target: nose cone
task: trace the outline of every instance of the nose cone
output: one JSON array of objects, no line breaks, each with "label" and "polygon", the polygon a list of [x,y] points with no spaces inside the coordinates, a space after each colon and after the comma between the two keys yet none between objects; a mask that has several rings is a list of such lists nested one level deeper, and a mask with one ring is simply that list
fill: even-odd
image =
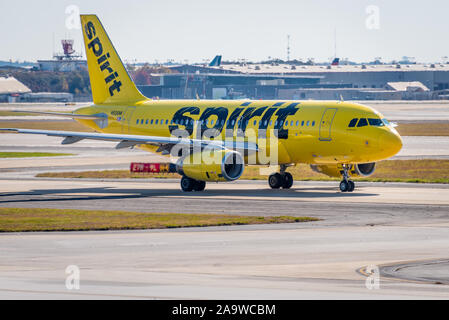
[{"label": "nose cone", "polygon": [[395,156],[402,149],[403,143],[402,139],[398,133],[393,131],[386,131],[381,134],[379,141],[380,147],[387,158],[389,158]]}]

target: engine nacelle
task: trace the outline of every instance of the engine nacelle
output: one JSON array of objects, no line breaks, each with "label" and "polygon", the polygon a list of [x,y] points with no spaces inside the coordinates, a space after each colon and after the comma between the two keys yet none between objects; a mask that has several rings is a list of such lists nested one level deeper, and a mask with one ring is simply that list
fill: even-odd
[{"label": "engine nacelle", "polygon": [[376,167],[376,163],[368,163],[364,164],[359,164],[352,166],[351,171],[351,176],[360,177],[368,177],[374,174]]},{"label": "engine nacelle", "polygon": [[194,153],[180,159],[177,163],[177,170],[179,174],[184,175],[190,178],[200,181],[216,182],[223,181],[234,181],[240,178],[243,173],[245,164],[243,156],[238,152],[227,150],[205,150],[205,151]]},{"label": "engine nacelle", "polygon": [[[351,165],[350,172],[350,177],[367,177],[372,175],[375,171],[376,163],[368,163],[366,164],[361,164]],[[316,172],[324,174],[331,177],[341,178],[343,169],[341,165],[311,165],[312,170]]]}]

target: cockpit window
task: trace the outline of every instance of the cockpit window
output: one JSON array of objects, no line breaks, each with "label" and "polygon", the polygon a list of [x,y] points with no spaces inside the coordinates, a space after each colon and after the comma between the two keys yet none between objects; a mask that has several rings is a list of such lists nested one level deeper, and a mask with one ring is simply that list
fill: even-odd
[{"label": "cockpit window", "polygon": [[352,119],[349,124],[348,127],[351,128],[355,127],[357,123],[358,119],[359,118],[354,118],[356,119]]},{"label": "cockpit window", "polygon": [[361,118],[358,123],[357,127],[361,127],[368,126],[368,122],[366,118]]},{"label": "cockpit window", "polygon": [[384,124],[382,120],[380,119],[370,119],[372,118],[368,119],[370,126],[380,127],[384,126]]},{"label": "cockpit window", "polygon": [[390,124],[390,122],[386,119],[382,119],[383,123],[387,126],[391,125]]}]

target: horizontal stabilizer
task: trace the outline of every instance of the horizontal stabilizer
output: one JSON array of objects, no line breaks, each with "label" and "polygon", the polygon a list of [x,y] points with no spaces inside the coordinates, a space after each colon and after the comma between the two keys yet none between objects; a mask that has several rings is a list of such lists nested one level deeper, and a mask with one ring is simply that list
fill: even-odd
[{"label": "horizontal stabilizer", "polygon": [[70,113],[47,112],[33,111],[24,111],[14,110],[11,112],[20,113],[27,113],[32,114],[47,115],[63,117],[83,119],[88,120],[92,120],[105,119],[105,116],[97,115],[82,115]]}]

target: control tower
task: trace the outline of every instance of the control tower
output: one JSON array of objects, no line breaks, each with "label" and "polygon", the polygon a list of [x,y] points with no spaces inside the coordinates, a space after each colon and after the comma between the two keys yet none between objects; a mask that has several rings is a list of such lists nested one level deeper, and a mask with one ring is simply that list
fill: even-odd
[{"label": "control tower", "polygon": [[61,72],[72,72],[83,68],[87,68],[87,63],[85,60],[81,60],[83,56],[77,53],[74,49],[74,40],[70,39],[63,39],[61,41],[63,52],[53,54],[53,60],[38,60],[40,70],[44,71]]},{"label": "control tower", "polygon": [[66,60],[74,60],[82,58],[82,55],[77,54],[75,50],[73,49],[74,41],[75,40],[69,39],[62,39],[61,42],[63,50],[63,53],[55,54],[54,53],[54,58],[59,61]]}]

